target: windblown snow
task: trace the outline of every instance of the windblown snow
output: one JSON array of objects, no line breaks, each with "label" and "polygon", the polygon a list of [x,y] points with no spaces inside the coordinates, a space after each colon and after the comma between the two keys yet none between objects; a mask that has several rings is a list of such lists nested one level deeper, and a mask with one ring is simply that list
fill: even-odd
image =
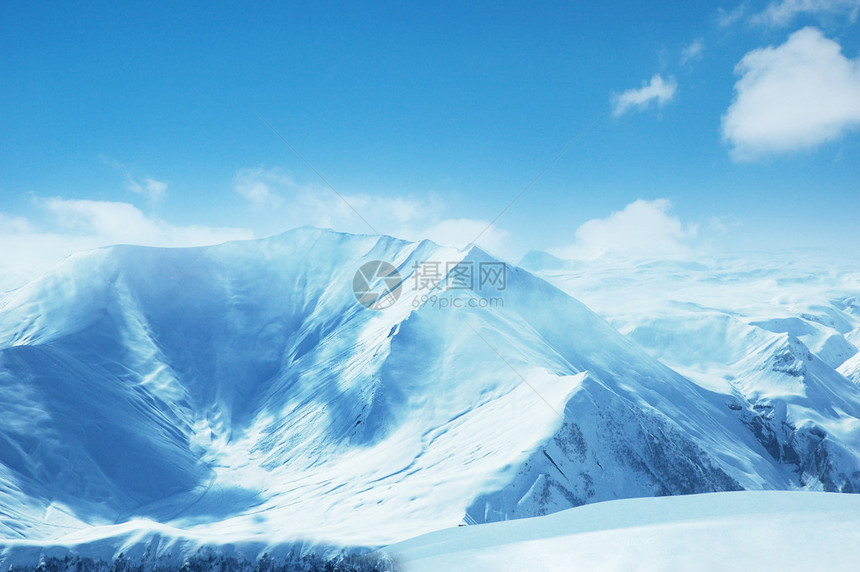
[{"label": "windblown snow", "polygon": [[[714,297],[723,278],[699,269],[654,269],[653,274],[699,272],[696,302],[681,297],[664,307],[633,307],[629,296],[612,301],[609,292],[634,288],[608,273],[603,294],[572,265],[537,273],[563,288],[511,265],[499,307],[421,305],[406,291],[393,306],[377,311],[358,305],[352,291],[353,274],[365,262],[382,259],[396,266],[407,285],[419,262],[464,263],[496,261],[478,248],[459,250],[389,238],[300,229],[268,239],[183,250],[120,246],[77,254],[44,276],[0,298],[0,565],[31,560],[36,546],[76,547],[108,560],[142,542],[168,553],[227,543],[263,550],[282,543],[322,546],[380,547],[443,528],[544,515],[597,501],[748,489],[860,491],[860,394],[857,387],[858,277],[814,288],[811,307],[793,301],[752,309],[758,291],[747,292],[750,307],[730,307]],[[570,295],[580,292],[626,336]],[[781,280],[775,270],[756,277],[764,290]],[[485,295],[470,289],[448,293],[463,300]]]}]

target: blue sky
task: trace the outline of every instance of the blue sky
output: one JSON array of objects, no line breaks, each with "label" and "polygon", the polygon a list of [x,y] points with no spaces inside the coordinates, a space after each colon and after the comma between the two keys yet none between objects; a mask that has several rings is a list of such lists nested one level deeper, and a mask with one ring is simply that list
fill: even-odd
[{"label": "blue sky", "polygon": [[369,230],[257,116],[265,117],[378,231],[462,242],[485,226],[577,135],[581,137],[478,242],[512,259],[533,248],[574,256],[597,256],[605,250],[654,242],[653,255],[694,255],[697,251],[804,246],[823,248],[852,247],[860,238],[860,47],[859,0],[782,0],[740,3],[684,2],[540,3],[316,3],[311,6],[260,1],[252,7],[231,3],[4,3],[0,11],[0,241],[6,252],[38,248],[43,256],[114,241],[178,246],[268,235],[305,223],[364,233]]}]

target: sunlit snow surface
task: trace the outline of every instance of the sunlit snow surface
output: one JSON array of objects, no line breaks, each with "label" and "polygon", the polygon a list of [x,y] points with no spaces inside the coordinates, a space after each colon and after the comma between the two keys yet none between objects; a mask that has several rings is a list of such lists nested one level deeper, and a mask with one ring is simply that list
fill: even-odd
[{"label": "sunlit snow surface", "polygon": [[405,572],[433,572],[443,570],[461,570],[495,572],[587,570],[623,571],[638,570],[688,570],[722,572],[730,570],[831,571],[856,571],[860,533],[860,496],[824,493],[770,492],[723,493],[610,501],[564,511],[547,516],[439,531],[386,548]]},{"label": "sunlit snow surface", "polygon": [[858,413],[844,399],[854,401],[860,381],[860,251],[839,256],[818,252],[790,251],[692,262],[660,261],[619,264],[615,262],[565,262],[532,252],[523,261],[525,266],[580,300],[661,361],[702,386],[721,393],[736,394],[778,420],[817,426],[826,431],[828,440],[840,442],[856,453],[860,444]]},{"label": "sunlit snow surface", "polygon": [[[531,517],[605,500],[745,489],[799,489],[856,492],[860,486],[860,396],[856,383],[860,280],[852,267],[803,270],[796,262],[763,266],[736,261],[718,266],[664,263],[626,267],[534,269],[568,294],[520,268],[508,266],[503,308],[416,308],[410,285],[415,264],[494,261],[478,248],[460,251],[431,244],[302,228],[270,239],[191,249],[113,247],[74,256],[46,276],[0,298],[0,530],[3,566],[35,546],[89,547],[105,558],[157,537],[159,546],[190,551],[203,544],[244,543],[259,547],[291,542],[377,547],[459,524]],[[404,277],[404,293],[394,306],[375,312],[355,303],[352,276],[364,262],[379,259],[395,265]],[[626,338],[575,298],[583,299],[634,341]],[[458,291],[448,294],[465,299],[487,293]]]}]

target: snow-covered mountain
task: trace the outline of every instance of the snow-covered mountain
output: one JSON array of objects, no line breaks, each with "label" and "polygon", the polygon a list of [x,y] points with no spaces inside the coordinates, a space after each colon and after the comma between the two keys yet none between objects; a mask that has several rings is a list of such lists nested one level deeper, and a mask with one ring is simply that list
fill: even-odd
[{"label": "snow-covered mountain", "polygon": [[[860,389],[858,374],[860,333],[860,261],[855,254],[827,259],[819,252],[790,251],[763,256],[691,262],[653,261],[620,264],[604,261],[542,265],[535,254],[522,262],[533,272],[581,299],[649,353],[703,387],[740,399],[745,405],[738,411],[772,455],[794,468],[798,483],[806,487],[860,493],[849,463],[843,471],[848,478],[842,481],[830,479],[845,458],[856,458],[859,445],[856,397]],[[748,404],[752,406],[752,415],[742,412]]]},{"label": "snow-covered mountain", "polygon": [[[50,273],[0,299],[0,532],[9,562],[35,543],[61,545],[104,538],[116,553],[140,537],[127,531],[154,528],[192,541],[183,549],[212,542],[315,542],[376,547],[463,522],[486,522],[541,515],[600,500],[746,489],[820,489],[853,492],[860,488],[860,391],[835,364],[856,340],[857,315],[839,309],[845,343],[824,339],[816,346],[795,330],[779,332],[717,316],[672,334],[657,329],[652,336],[687,336],[673,355],[659,355],[643,323],[623,335],[573,297],[521,268],[507,266],[505,288],[490,293],[473,288],[444,290],[445,306],[410,290],[419,268],[427,263],[443,268],[499,263],[477,247],[463,251],[384,237],[347,235],[315,229],[301,229],[268,239],[184,250],[118,246],[75,255]],[[358,304],[353,291],[355,271],[374,259],[394,264],[404,281],[400,299],[379,311]],[[678,354],[696,363],[730,363],[744,375],[728,380],[687,368],[682,374],[657,360]]]}]

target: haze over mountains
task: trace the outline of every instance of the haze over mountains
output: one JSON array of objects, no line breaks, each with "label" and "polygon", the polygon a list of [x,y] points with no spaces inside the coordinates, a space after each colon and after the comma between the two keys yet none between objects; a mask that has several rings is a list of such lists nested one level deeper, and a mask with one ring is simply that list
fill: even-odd
[{"label": "haze over mountains", "polygon": [[[734,275],[737,283],[791,282],[795,299],[745,310],[735,306],[745,299],[722,289],[733,280],[696,265],[646,265],[624,278],[619,270],[577,274],[576,264],[541,266],[547,257],[532,257],[524,269],[509,265],[496,307],[419,305],[408,286],[419,263],[474,264],[499,262],[477,247],[461,251],[433,244],[304,228],[266,239],[182,250],[117,246],[75,255],[46,275],[0,298],[0,534],[8,563],[34,543],[74,545],[105,539],[110,555],[141,540],[144,530],[190,542],[292,542],[378,547],[443,528],[536,516],[604,500],[750,489],[860,491],[860,404],[856,346],[860,338],[860,289],[856,272],[794,279],[779,265]],[[404,292],[392,306],[373,311],[357,303],[352,288],[355,271],[372,259],[393,263],[404,279]],[[664,306],[635,305],[630,289],[657,281],[695,285],[697,302],[677,296]],[[444,295],[464,301],[490,296],[476,289],[446,291]],[[576,300],[580,291],[610,323]],[[750,300],[760,295],[743,287]]]}]

